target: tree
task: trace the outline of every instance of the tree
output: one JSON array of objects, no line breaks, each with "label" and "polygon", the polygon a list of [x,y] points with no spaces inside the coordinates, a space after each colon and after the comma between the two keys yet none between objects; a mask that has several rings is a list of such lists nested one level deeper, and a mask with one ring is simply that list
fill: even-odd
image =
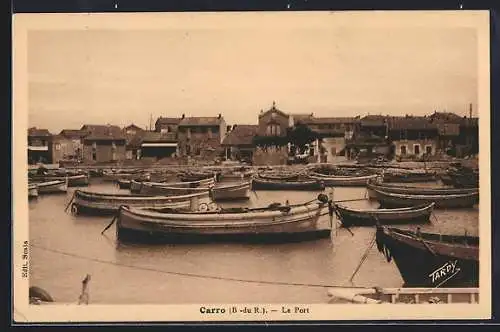
[{"label": "tree", "polygon": [[296,126],[287,132],[287,141],[293,145],[299,148],[302,153],[305,149],[305,146],[319,138],[320,137],[307,126],[303,124],[297,124]]}]

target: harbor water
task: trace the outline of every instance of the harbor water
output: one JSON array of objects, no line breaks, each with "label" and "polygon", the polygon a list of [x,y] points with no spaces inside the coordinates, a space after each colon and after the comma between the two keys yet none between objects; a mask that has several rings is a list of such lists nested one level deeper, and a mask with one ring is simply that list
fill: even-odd
[{"label": "harbor water", "polygon": [[[225,303],[327,303],[329,299],[326,292],[326,286],[401,287],[403,282],[393,261],[389,262],[374,246],[370,249],[367,258],[351,282],[349,280],[374,236],[375,229],[370,227],[338,228],[332,232],[331,238],[298,243],[278,244],[229,244],[225,243],[158,245],[120,244],[116,241],[114,225],[101,236],[101,232],[110,222],[113,217],[75,216],[63,210],[73,195],[74,188],[70,188],[66,194],[56,195],[43,195],[29,202],[30,274],[30,285],[40,287],[48,291],[56,302],[77,302],[81,289],[81,281],[88,274],[92,275],[89,285],[90,304],[166,304]],[[472,209],[450,210],[434,210],[430,224],[421,226],[421,230],[445,234],[478,235],[479,214],[476,206]],[[230,203],[225,206],[265,206],[274,202],[284,203],[287,199],[291,204],[308,201],[315,198],[319,192],[259,191],[251,194],[247,202]],[[364,199],[367,194],[365,188],[345,188],[335,188],[334,200]],[[83,190],[129,193],[110,183],[93,183]],[[378,203],[365,200],[342,203],[352,207],[376,207]],[[322,222],[329,223],[329,217],[324,215]],[[399,228],[415,229],[414,224]]]}]

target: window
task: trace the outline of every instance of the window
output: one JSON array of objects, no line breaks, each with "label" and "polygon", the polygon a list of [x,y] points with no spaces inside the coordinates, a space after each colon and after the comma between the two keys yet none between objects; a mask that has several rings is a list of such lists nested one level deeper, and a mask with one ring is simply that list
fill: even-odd
[{"label": "window", "polygon": [[432,146],[426,146],[426,154],[431,155],[432,155]]},{"label": "window", "polygon": [[419,144],[415,144],[414,147],[414,154],[416,155],[420,155],[420,146]]},{"label": "window", "polygon": [[117,159],[117,155],[115,151],[113,151],[112,154],[112,161],[116,161]]},{"label": "window", "polygon": [[266,132],[268,136],[279,136],[281,133],[281,129],[279,125],[277,124],[269,124],[267,128]]},{"label": "window", "polygon": [[402,155],[406,155],[407,153],[407,149],[406,145],[402,145],[401,147],[400,145],[400,154]]},{"label": "window", "polygon": [[92,152],[92,160],[95,161],[96,161],[97,157],[96,159],[96,152]]},{"label": "window", "polygon": [[112,150],[116,150],[117,146],[116,148],[116,144],[113,140],[112,143]]},{"label": "window", "polygon": [[55,149],[59,151],[60,149],[61,151],[61,144],[60,143],[56,143],[55,145]]},{"label": "window", "polygon": [[92,148],[95,150],[97,147],[97,143],[95,142],[92,143]]}]

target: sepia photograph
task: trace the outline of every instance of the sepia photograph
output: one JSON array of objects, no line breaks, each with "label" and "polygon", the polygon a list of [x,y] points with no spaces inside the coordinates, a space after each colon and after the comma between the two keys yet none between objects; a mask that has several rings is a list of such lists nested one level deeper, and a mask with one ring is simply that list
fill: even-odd
[{"label": "sepia photograph", "polygon": [[491,270],[489,22],[488,11],[382,12],[277,12],[73,14],[16,14],[13,18],[13,147],[14,196],[13,249],[14,319],[19,322],[98,321],[197,321],[491,318]]}]

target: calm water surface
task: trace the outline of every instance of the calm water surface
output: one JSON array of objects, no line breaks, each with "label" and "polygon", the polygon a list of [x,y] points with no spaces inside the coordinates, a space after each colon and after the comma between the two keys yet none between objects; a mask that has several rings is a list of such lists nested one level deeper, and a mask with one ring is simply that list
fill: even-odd
[{"label": "calm water surface", "polygon": [[[45,288],[57,302],[76,302],[81,290],[81,282],[87,273],[93,276],[89,285],[90,303],[101,304],[171,304],[218,303],[327,303],[329,299],[323,285],[401,287],[402,281],[394,262],[388,263],[374,245],[369,252],[368,257],[350,284],[349,279],[374,236],[374,228],[350,228],[354,235],[344,229],[338,229],[331,238],[300,243],[264,245],[253,244],[151,245],[125,245],[116,243],[114,225],[103,235],[99,234],[111,222],[111,217],[73,216],[63,210],[71,198],[74,188],[70,188],[67,194],[41,196],[36,200],[29,202],[29,224],[31,245],[30,284]],[[436,210],[431,218],[432,224],[423,226],[421,230],[451,234],[478,235],[478,208],[464,210]],[[284,202],[287,198],[291,204],[307,201],[317,196],[318,192],[285,192],[257,191],[245,205],[252,206],[264,206],[273,202]],[[366,188],[335,188],[335,200],[365,198]],[[129,193],[111,184],[93,183],[85,190]],[[343,204],[354,207],[378,206],[374,202],[358,201]],[[291,285],[270,284],[265,282],[295,284]],[[245,282],[240,279],[248,281],[263,281],[266,283]],[[416,226],[401,226],[412,229]]]}]

